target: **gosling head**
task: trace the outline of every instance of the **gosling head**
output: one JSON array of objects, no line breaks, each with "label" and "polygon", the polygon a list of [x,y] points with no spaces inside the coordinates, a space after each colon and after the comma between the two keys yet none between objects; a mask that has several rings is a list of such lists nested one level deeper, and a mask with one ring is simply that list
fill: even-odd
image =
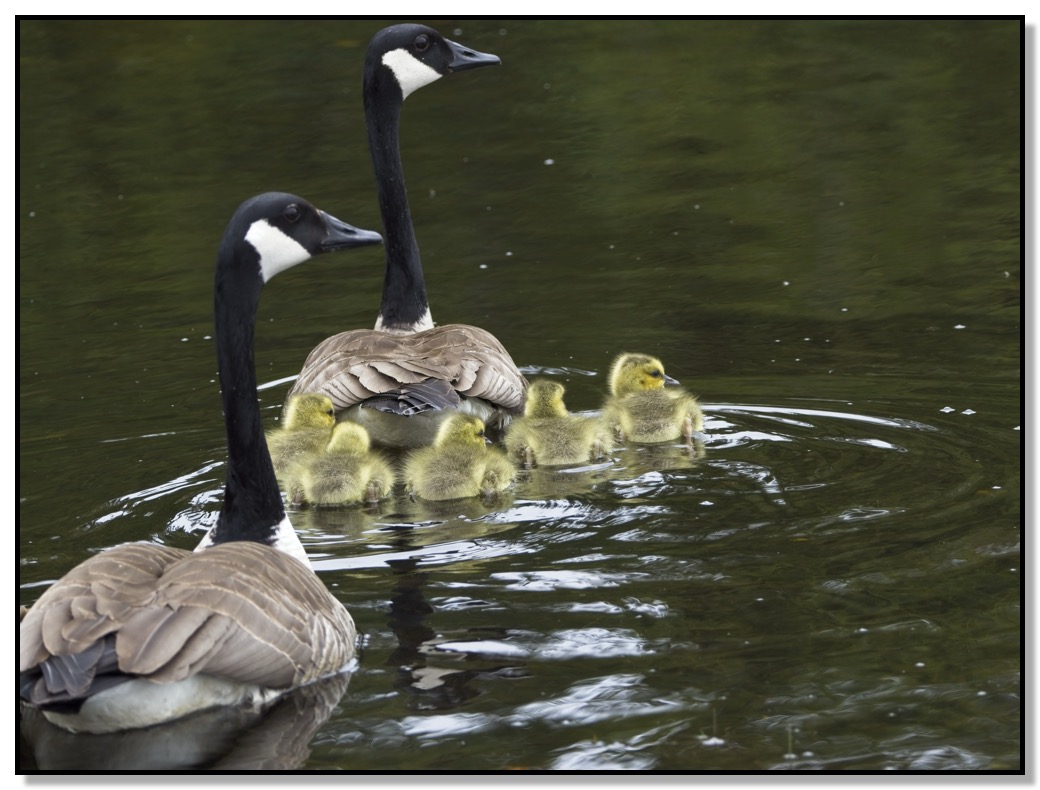
[{"label": "gosling head", "polygon": [[440,425],[434,441],[434,447],[453,446],[470,446],[484,448],[489,442],[485,435],[485,423],[477,417],[461,413],[454,413],[445,418]]},{"label": "gosling head", "polygon": [[345,421],[336,424],[334,428],[327,448],[329,452],[338,453],[345,453],[362,455],[370,450],[370,439],[368,431],[362,426],[356,423]]},{"label": "gosling head", "polygon": [[335,411],[333,402],[326,396],[314,393],[307,393],[293,396],[287,403],[285,412],[284,427],[288,430],[295,430],[309,428],[318,428],[331,429],[335,423]]},{"label": "gosling head", "polygon": [[665,374],[663,363],[653,356],[637,353],[622,353],[615,360],[611,368],[609,380],[610,392],[615,396],[661,389],[666,385],[677,386],[680,382]]},{"label": "gosling head", "polygon": [[565,417],[568,413],[563,398],[565,390],[562,385],[554,381],[543,379],[538,379],[531,382],[528,388],[526,396],[524,415],[530,418]]}]

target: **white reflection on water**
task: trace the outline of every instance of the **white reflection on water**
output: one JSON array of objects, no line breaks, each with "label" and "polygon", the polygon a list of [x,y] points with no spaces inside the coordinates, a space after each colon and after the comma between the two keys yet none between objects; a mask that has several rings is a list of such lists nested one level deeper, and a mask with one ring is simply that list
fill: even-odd
[{"label": "white reflection on water", "polygon": [[537,658],[552,660],[568,660],[578,658],[594,658],[598,659],[623,656],[642,656],[669,649],[670,645],[667,640],[645,640],[637,632],[627,629],[594,628],[571,629],[552,632],[547,636],[539,635],[538,644],[531,647]]},{"label": "white reflection on water", "polygon": [[471,733],[477,733],[484,732],[499,721],[498,717],[484,714],[466,713],[452,713],[454,714],[433,715],[418,717],[413,716],[407,717],[401,721],[400,725],[404,734],[411,737],[426,738],[434,737],[439,738]]},{"label": "white reflection on water", "polygon": [[616,587],[632,578],[632,574],[600,573],[581,571],[532,571],[530,572],[500,572],[491,574],[492,579],[510,582],[505,589],[517,589],[527,591],[548,591],[560,589],[589,589],[601,587]]},{"label": "white reflection on water", "polygon": [[909,451],[905,448],[879,439],[871,438],[837,437],[821,437],[821,439],[826,441],[843,442],[881,449],[894,451],[904,453]]},{"label": "white reflection on water", "polygon": [[645,750],[666,744],[676,735],[688,728],[689,724],[682,723],[656,727],[623,741],[582,740],[557,751],[562,752],[550,763],[549,768],[556,771],[605,770],[651,770],[658,761],[656,753],[642,754]]},{"label": "white reflection on water", "polygon": [[389,562],[396,561],[421,559],[424,565],[431,564],[452,563],[506,556],[532,551],[507,542],[497,541],[478,542],[474,541],[459,541],[407,549],[406,551],[382,553],[365,556],[351,556],[312,560],[312,565],[316,571],[330,571],[385,567]]},{"label": "white reflection on water", "polygon": [[611,629],[592,627],[581,629],[570,629],[550,632],[546,634],[515,630],[510,632],[511,641],[507,643],[500,640],[465,640],[441,641],[429,647],[430,651],[463,653],[488,660],[501,659],[565,660],[591,658],[598,659],[623,656],[645,656],[670,648],[669,642],[663,640],[651,642],[642,638],[634,631],[627,629]]},{"label": "white reflection on water", "polygon": [[645,676],[638,674],[614,674],[591,679],[574,685],[563,695],[554,699],[540,700],[517,707],[515,715],[524,719],[538,720],[570,725],[584,725],[604,720],[615,720],[626,717],[664,714],[691,708],[692,704],[686,700],[655,694],[645,681]]},{"label": "white reflection on water", "polygon": [[777,415],[791,415],[787,418],[771,417],[775,421],[807,427],[814,427],[797,419],[798,416],[811,416],[871,423],[878,426],[925,431],[938,431],[936,427],[913,420],[901,418],[884,418],[850,412],[800,408],[796,409],[771,406],[753,406],[737,404],[714,404],[709,407],[705,406],[705,411],[718,412],[740,415],[756,414]]},{"label": "white reflection on water", "polygon": [[[485,733],[505,729],[524,729],[540,722],[550,723],[555,726],[578,727],[605,721],[616,722],[633,717],[669,716],[706,707],[706,701],[676,695],[662,696],[649,686],[641,674],[616,674],[596,678],[574,685],[561,696],[518,706],[514,712],[498,715],[479,713],[454,713],[404,717],[396,723],[385,722],[385,729],[396,729],[404,736],[430,740],[439,740],[467,734]],[[684,721],[654,727],[631,738],[626,743],[614,742],[603,744],[598,748],[588,741],[582,741],[565,747],[566,752],[557,758],[554,768],[578,768],[589,757],[596,756],[602,769],[605,755],[611,755],[630,768],[635,767],[624,756],[661,743],[690,726]],[[649,767],[658,759],[651,755],[643,767]]]},{"label": "white reflection on water", "polygon": [[139,491],[130,493],[117,498],[114,502],[123,502],[136,503],[155,500],[182,490],[192,488],[201,480],[205,480],[208,474],[219,467],[223,466],[224,461],[214,461],[207,464],[198,469],[152,487]]},{"label": "white reflection on water", "polygon": [[282,385],[293,383],[298,378],[298,374],[293,374],[293,375],[270,381],[260,383],[257,387],[258,392],[278,387]]},{"label": "white reflection on water", "polygon": [[469,655],[478,655],[482,658],[490,660],[514,659],[525,659],[530,657],[530,651],[518,645],[497,640],[443,641],[426,648],[424,652],[438,652],[461,653]]},{"label": "white reflection on water", "polygon": [[581,603],[575,602],[547,606],[545,610],[569,613],[620,614],[627,611],[656,618],[662,618],[668,616],[670,612],[668,605],[660,601],[645,602],[633,597],[624,598],[621,605],[605,601],[585,602]]}]

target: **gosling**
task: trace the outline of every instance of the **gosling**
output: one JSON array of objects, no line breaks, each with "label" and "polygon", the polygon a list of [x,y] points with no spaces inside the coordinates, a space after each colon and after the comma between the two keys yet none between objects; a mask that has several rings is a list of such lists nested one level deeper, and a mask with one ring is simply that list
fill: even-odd
[{"label": "gosling", "polygon": [[526,396],[524,415],[511,422],[504,439],[505,446],[511,457],[519,459],[528,467],[533,465],[558,466],[581,464],[600,458],[612,450],[611,428],[599,417],[589,417],[569,414],[563,399],[565,390],[562,384],[546,379],[538,379],[530,383]]},{"label": "gosling", "polygon": [[391,464],[384,456],[370,449],[370,438],[366,429],[357,423],[343,421],[336,424],[327,445],[321,452],[302,456],[293,473],[301,492],[302,502],[317,506],[349,505],[364,502],[375,503],[387,497],[396,483],[396,476]]},{"label": "gosling", "polygon": [[291,396],[286,403],[282,426],[266,432],[267,445],[274,465],[277,480],[291,501],[298,503],[301,493],[296,475],[299,461],[305,456],[320,452],[329,442],[336,419],[333,402],[327,396],[311,393]]},{"label": "gosling", "polygon": [[514,481],[515,467],[502,451],[489,446],[485,434],[485,424],[478,418],[462,413],[454,413],[445,418],[439,427],[432,446],[416,449],[407,456],[404,467],[404,478],[408,489],[415,496],[429,500],[445,500],[483,496],[488,497],[506,489]]},{"label": "gosling", "polygon": [[683,389],[675,379],[666,375],[661,361],[649,355],[634,353],[622,353],[612,363],[609,380],[610,395],[604,404],[603,417],[620,438],[639,443],[656,443],[673,441],[681,437],[688,443],[692,443],[694,433],[703,431],[703,414],[697,398]]}]

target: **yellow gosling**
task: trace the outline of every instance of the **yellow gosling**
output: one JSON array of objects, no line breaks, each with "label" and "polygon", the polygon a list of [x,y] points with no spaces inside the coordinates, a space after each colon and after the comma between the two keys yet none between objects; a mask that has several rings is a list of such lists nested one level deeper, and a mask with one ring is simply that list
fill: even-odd
[{"label": "yellow gosling", "polygon": [[654,443],[672,441],[682,438],[691,443],[695,432],[703,431],[703,415],[697,398],[683,389],[676,380],[666,375],[661,360],[648,355],[636,353],[622,353],[612,363],[609,380],[610,395],[604,404],[603,417],[621,438],[638,443]]},{"label": "yellow gosling", "polygon": [[456,412],[446,417],[439,427],[433,445],[412,451],[405,460],[404,477],[409,491],[416,496],[428,500],[444,500],[492,495],[505,489],[512,483],[516,469],[503,452],[487,445],[484,422],[478,418]]},{"label": "yellow gosling", "polygon": [[346,421],[335,424],[328,444],[322,452],[302,458],[295,476],[299,482],[304,501],[311,505],[325,506],[344,505],[362,502],[376,502],[388,496],[396,482],[396,476],[390,462],[383,456],[371,450],[368,432],[358,424]]},{"label": "yellow gosling", "polygon": [[583,464],[601,457],[612,450],[611,429],[601,418],[573,415],[568,412],[563,398],[565,390],[562,384],[546,379],[539,379],[531,382],[527,392],[524,415],[511,423],[505,436],[504,443],[509,454],[529,467],[533,464],[552,466]]},{"label": "yellow gosling", "polygon": [[291,501],[298,502],[301,494],[299,482],[295,475],[302,458],[322,451],[329,442],[335,421],[335,410],[332,402],[327,396],[311,393],[291,396],[286,402],[283,423],[280,427],[266,431],[266,438],[278,482]]}]

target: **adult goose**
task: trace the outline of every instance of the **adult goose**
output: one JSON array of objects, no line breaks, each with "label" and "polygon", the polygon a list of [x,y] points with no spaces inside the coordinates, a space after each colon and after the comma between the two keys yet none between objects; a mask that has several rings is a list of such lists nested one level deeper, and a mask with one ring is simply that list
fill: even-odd
[{"label": "adult goose", "polygon": [[68,730],[100,733],[132,729],[170,721],[201,709],[224,705],[262,706],[285,692],[341,671],[355,654],[356,632],[352,617],[315,574],[285,513],[261,424],[253,355],[254,321],[261,288],[272,276],[321,252],[380,243],[380,235],[349,226],[291,195],[267,192],[243,203],[231,219],[219,248],[215,280],[216,347],[228,449],[224,500],[217,522],[193,552],[147,542],[123,544],[87,559],[46,590],[20,622],[20,698]]},{"label": "adult goose", "polygon": [[445,38],[429,27],[404,23],[379,30],[367,49],[363,82],[363,95],[369,146],[375,173],[386,246],[386,264],[382,301],[374,329],[349,330],[328,338],[311,351],[289,395],[314,391],[331,397],[339,414],[364,425],[375,443],[393,447],[413,447],[432,443],[440,419],[455,410],[473,414],[494,429],[503,428],[522,408],[527,383],[503,345],[490,333],[478,327],[456,324],[434,327],[404,181],[399,148],[399,122],[402,103],[413,91],[451,72],[499,64],[497,56],[473,51]]}]

